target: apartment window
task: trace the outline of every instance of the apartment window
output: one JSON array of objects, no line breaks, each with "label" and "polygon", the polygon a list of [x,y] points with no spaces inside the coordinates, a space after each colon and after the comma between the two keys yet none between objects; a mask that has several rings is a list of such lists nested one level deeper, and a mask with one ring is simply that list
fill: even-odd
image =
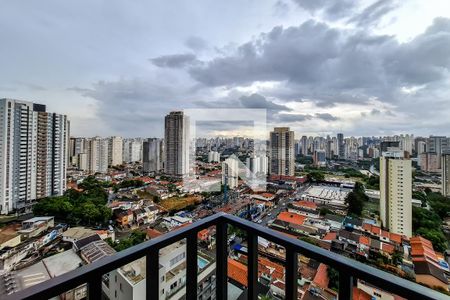
[{"label": "apartment window", "polygon": [[117,297],[117,290],[116,289],[114,294],[116,299]]},{"label": "apartment window", "polygon": [[120,291],[124,291],[122,289],[122,283],[120,283],[119,286]]}]

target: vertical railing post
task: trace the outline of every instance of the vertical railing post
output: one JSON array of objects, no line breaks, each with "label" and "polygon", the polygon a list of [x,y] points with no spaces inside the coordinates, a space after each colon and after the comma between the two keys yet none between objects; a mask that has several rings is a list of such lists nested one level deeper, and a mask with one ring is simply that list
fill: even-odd
[{"label": "vertical railing post", "polygon": [[228,254],[227,247],[228,249],[227,234],[227,229],[228,225],[224,220],[220,219],[216,226],[216,296],[217,300],[226,300],[228,297],[227,287],[228,277]]},{"label": "vertical railing post", "polygon": [[186,300],[197,300],[198,278],[197,280],[198,274],[198,270],[197,235],[197,231],[191,231],[187,237],[187,252],[186,259],[187,263],[186,268]]},{"label": "vertical railing post", "polygon": [[159,273],[159,249],[155,247],[150,249],[146,256],[146,299],[151,300],[155,299],[157,300],[160,298],[159,291],[160,276]]},{"label": "vertical railing post", "polygon": [[248,283],[247,281],[248,287],[247,286],[248,294],[248,300],[257,300],[258,296],[257,288],[258,278],[258,246],[257,235],[256,235],[249,231],[247,231],[248,249]]},{"label": "vertical railing post", "polygon": [[95,274],[95,275],[90,278],[89,278],[87,286],[88,296],[88,300],[102,299],[102,274]]},{"label": "vertical railing post", "polygon": [[353,288],[353,278],[348,272],[341,270],[339,272],[339,299],[352,300]]},{"label": "vertical railing post", "polygon": [[285,284],[286,292],[285,290],[286,295],[285,300],[297,300],[298,298],[297,292],[298,286],[298,254],[290,247],[286,247],[286,263],[285,267],[286,271],[285,278],[286,286]]}]

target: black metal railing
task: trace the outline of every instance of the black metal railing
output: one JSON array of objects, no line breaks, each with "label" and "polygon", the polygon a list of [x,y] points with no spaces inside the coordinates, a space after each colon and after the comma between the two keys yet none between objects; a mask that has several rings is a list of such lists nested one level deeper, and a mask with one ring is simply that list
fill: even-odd
[{"label": "black metal railing", "polygon": [[151,274],[158,274],[159,266],[159,250],[186,237],[186,299],[197,299],[197,234],[200,230],[216,225],[216,297],[220,300],[227,299],[227,271],[228,245],[227,226],[231,225],[246,231],[248,236],[248,299],[254,300],[258,298],[256,290],[258,277],[258,236],[282,246],[286,249],[285,275],[286,299],[297,299],[298,259],[299,253],[336,269],[339,273],[339,299],[351,299],[354,283],[354,279],[358,278],[381,288],[387,291],[409,299],[443,299],[444,295],[433,290],[337,254],[299,240],[293,239],[287,236],[235,216],[223,213],[219,213],[198,221],[189,226],[184,227],[120,252],[116,254],[13,294],[5,298],[9,300],[16,299],[48,299],[64,293],[81,285],[87,283],[89,299],[101,299],[102,289],[102,276],[124,265],[146,256],[146,299],[159,299],[159,276],[147,276]]}]

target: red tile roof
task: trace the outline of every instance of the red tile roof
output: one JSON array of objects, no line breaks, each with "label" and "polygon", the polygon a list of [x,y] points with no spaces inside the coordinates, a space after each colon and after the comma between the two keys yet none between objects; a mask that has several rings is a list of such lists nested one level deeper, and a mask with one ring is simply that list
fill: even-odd
[{"label": "red tile roof", "polygon": [[284,268],[283,266],[263,257],[259,257],[258,260],[258,270],[261,276],[262,272],[263,273],[270,276],[272,280],[276,279],[283,280],[284,274]]},{"label": "red tile roof", "polygon": [[386,243],[381,243],[381,250],[389,254],[393,254],[394,252],[394,246],[390,244]]},{"label": "red tile roof", "polygon": [[244,286],[247,287],[247,266],[241,263],[230,258],[228,258],[228,277],[229,277]]},{"label": "red tile roof", "polygon": [[428,240],[420,236],[415,236],[417,237],[411,237],[410,241],[411,249],[411,256],[413,257],[413,261],[419,257],[425,257],[432,260],[437,261],[438,259],[433,247],[432,243]]},{"label": "red tile roof", "polygon": [[329,280],[327,270],[328,268],[326,264],[320,263],[320,264],[314,277],[313,282],[318,286],[324,289],[328,287]]},{"label": "red tile roof", "polygon": [[329,241],[335,240],[337,236],[337,233],[335,232],[328,232],[322,239],[322,240]]},{"label": "red tile roof", "polygon": [[394,233],[390,233],[389,238],[392,242],[394,242],[398,244],[401,244],[402,238],[402,236],[398,234]]},{"label": "red tile roof", "polygon": [[301,215],[289,212],[282,212],[278,215],[277,219],[283,221],[291,223],[298,225],[303,225],[304,221],[305,221],[306,217]]},{"label": "red tile roof", "polygon": [[368,237],[361,235],[359,239],[359,243],[367,246],[370,246],[370,239]]},{"label": "red tile roof", "polygon": [[163,234],[159,231],[155,229],[147,229],[147,237],[151,239],[155,238]]},{"label": "red tile roof", "polygon": [[317,204],[313,202],[309,201],[296,201],[298,202],[294,202],[294,205],[302,207],[304,207],[312,209],[317,209]]}]

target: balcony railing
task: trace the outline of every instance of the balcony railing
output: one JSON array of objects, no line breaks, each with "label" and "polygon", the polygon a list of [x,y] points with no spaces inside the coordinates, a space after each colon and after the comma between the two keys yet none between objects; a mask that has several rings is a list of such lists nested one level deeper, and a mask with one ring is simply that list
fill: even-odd
[{"label": "balcony railing", "polygon": [[[159,250],[186,237],[187,242],[186,269],[186,299],[197,299],[197,277],[198,273],[197,256],[197,234],[200,230],[216,225],[216,297],[220,300],[227,299],[227,260],[228,256],[227,233],[227,226],[231,225],[239,228],[247,232],[248,244],[248,299],[255,300],[258,296],[256,291],[258,276],[258,236],[282,246],[286,248],[285,275],[286,299],[297,299],[298,259],[299,253],[336,269],[339,273],[339,299],[352,299],[354,279],[358,278],[381,288],[387,291],[409,299],[442,299],[443,295],[433,290],[337,254],[299,240],[293,239],[272,230],[234,216],[222,213],[218,213],[187,226],[120,252],[116,254],[8,296],[4,299],[48,299],[64,293],[81,285],[88,283],[88,299],[101,299],[102,289],[102,276],[124,265],[146,256],[146,274],[158,274],[159,264]],[[146,276],[146,299],[159,299],[159,276]]]}]

